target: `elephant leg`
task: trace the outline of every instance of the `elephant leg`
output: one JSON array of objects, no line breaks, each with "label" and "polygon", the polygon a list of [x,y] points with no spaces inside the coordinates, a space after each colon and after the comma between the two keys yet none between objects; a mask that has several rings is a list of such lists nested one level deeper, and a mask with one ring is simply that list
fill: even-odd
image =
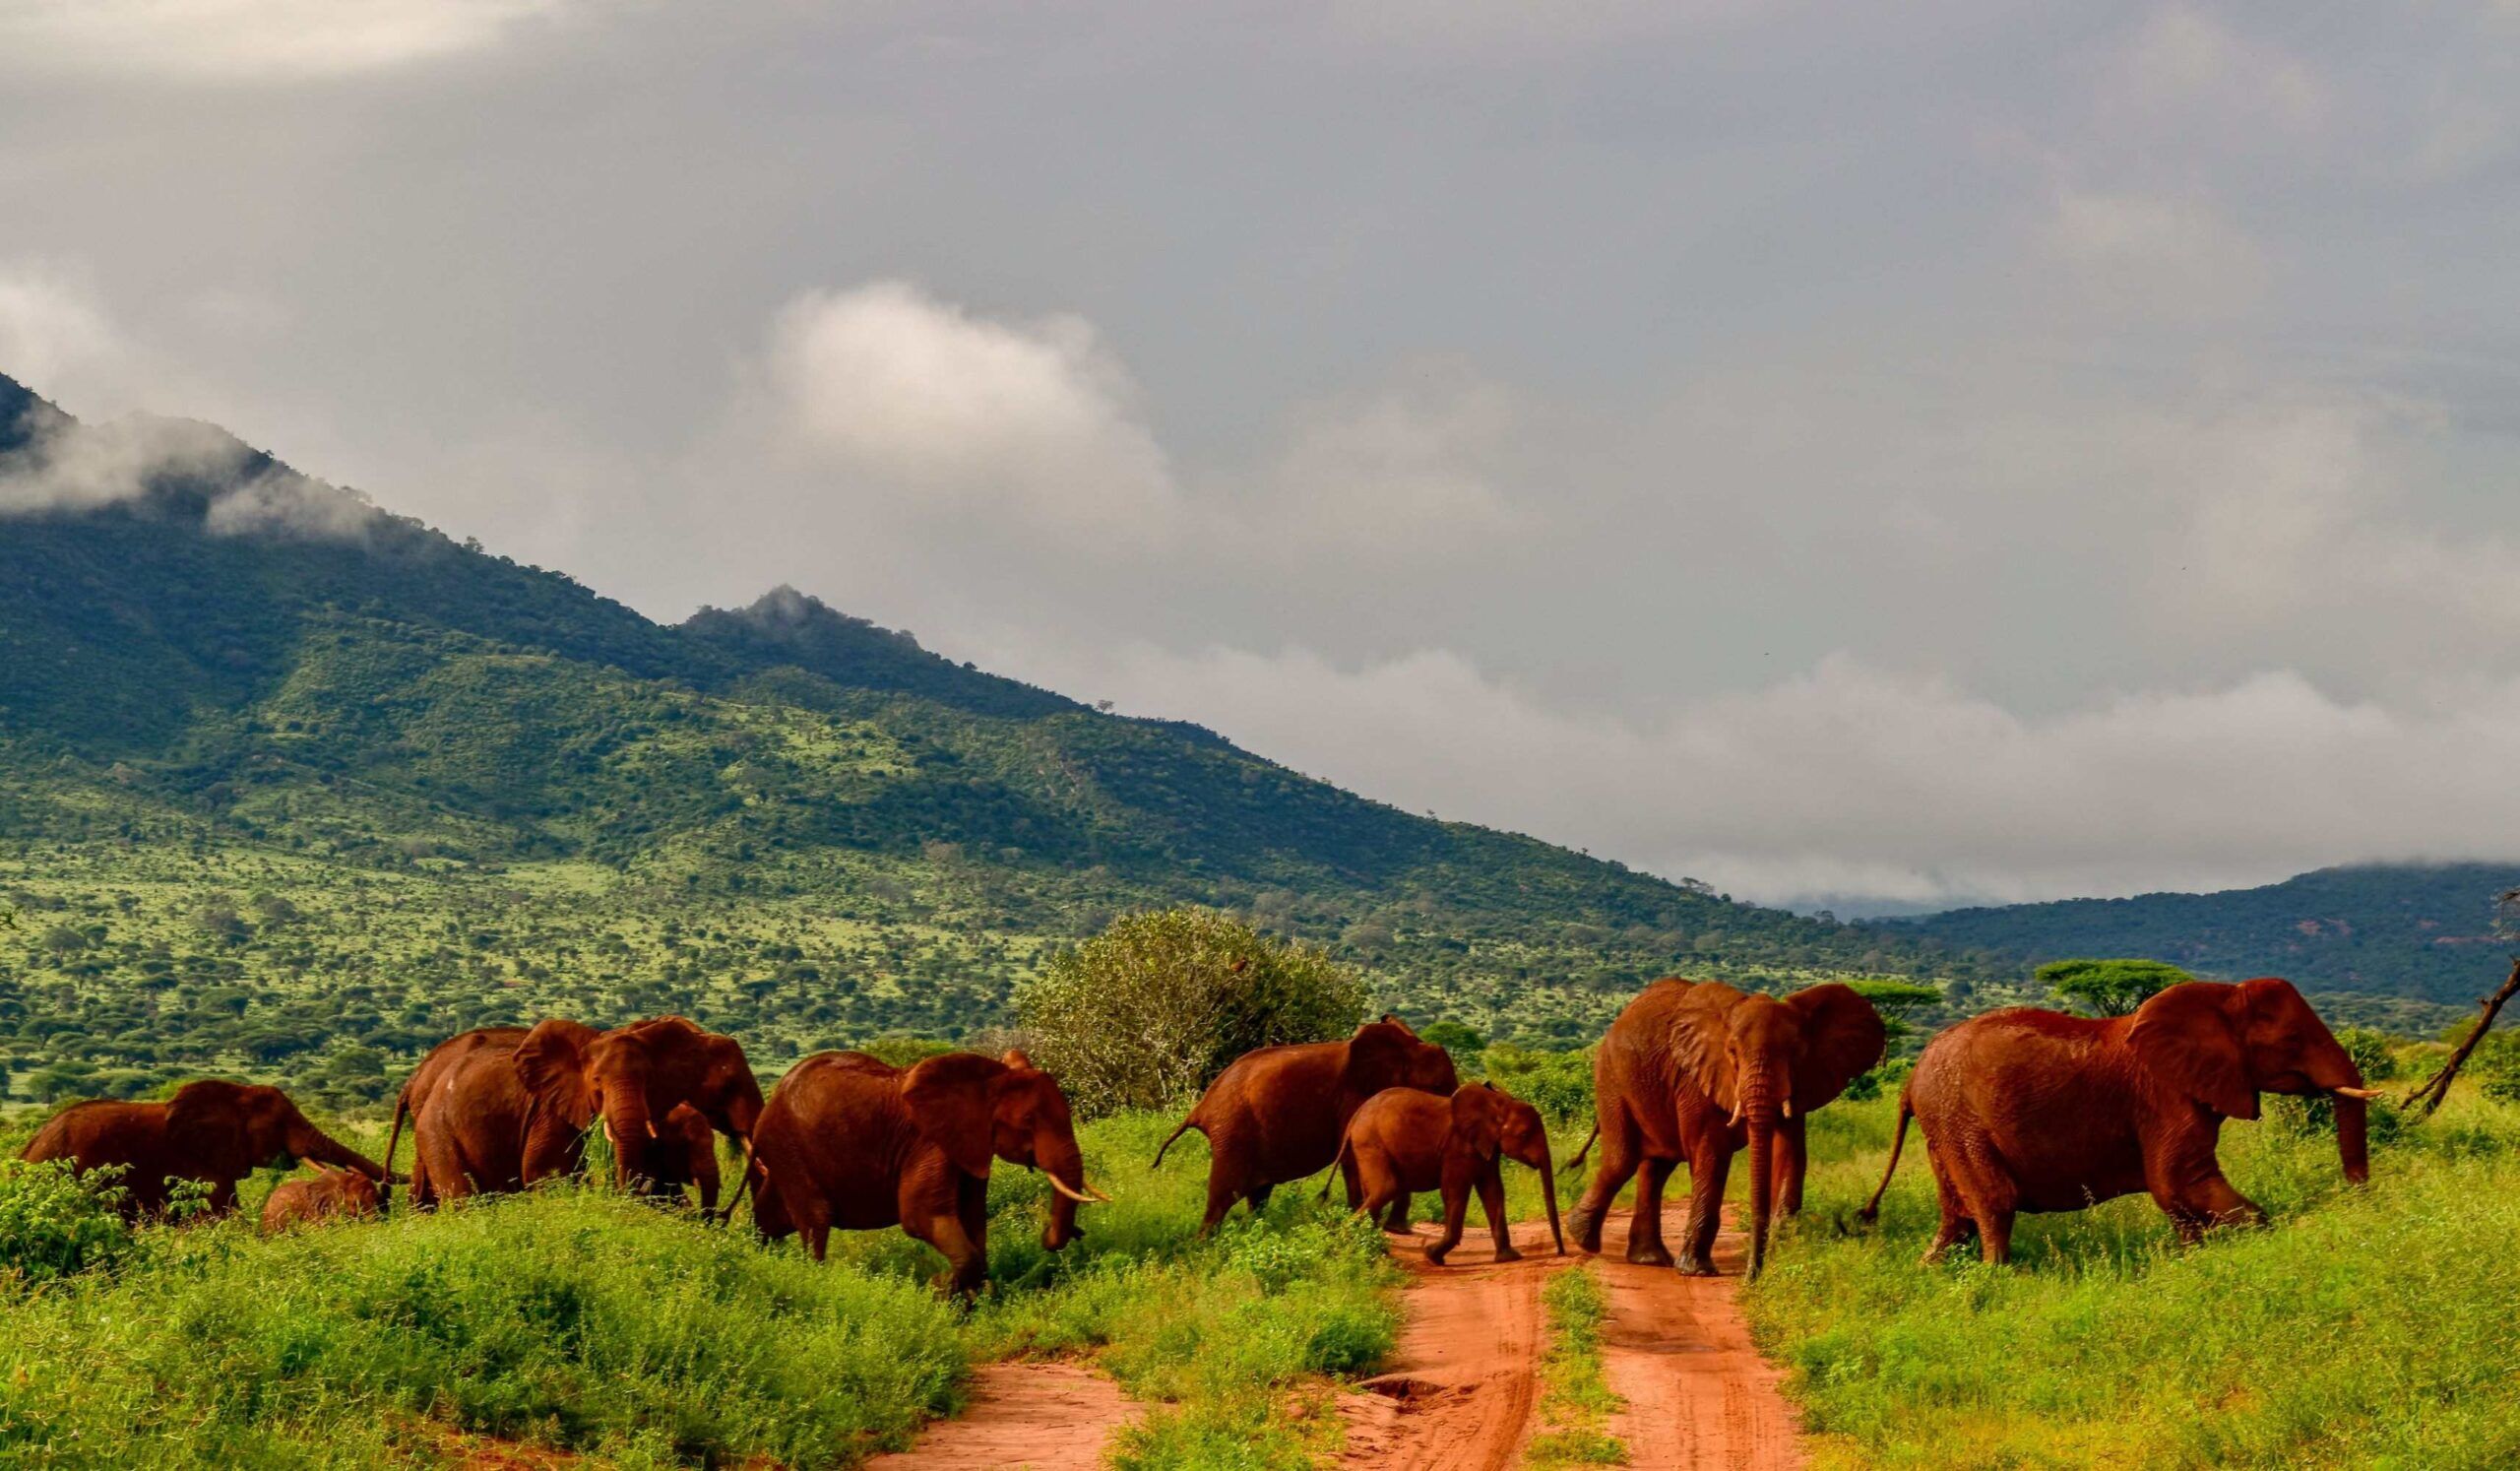
[{"label": "elephant leg", "polygon": [[2194,1244],[2208,1228],[2223,1225],[2263,1226],[2268,1220],[2262,1208],[2240,1192],[2217,1171],[2174,1190],[2155,1189],[2156,1202],[2174,1219],[2183,1243]]},{"label": "elephant leg", "polygon": [[1238,1178],[1230,1172],[1220,1150],[1219,1156],[1212,1158],[1206,1204],[1199,1232],[1201,1236],[1211,1235],[1244,1191]]},{"label": "elephant leg", "polygon": [[1682,1258],[1676,1263],[1683,1275],[1712,1276],[1717,1274],[1712,1251],[1721,1223],[1722,1205],[1732,1152],[1725,1144],[1709,1144],[1690,1160],[1691,1189]]},{"label": "elephant leg", "polygon": [[2011,1182],[1993,1161],[1984,1157],[1984,1148],[1969,1149],[1967,1163],[1957,1171],[1957,1183],[1970,1219],[1975,1222],[1980,1239],[1982,1259],[1988,1264],[2001,1264],[2009,1261],[2009,1242],[2019,1197]]},{"label": "elephant leg", "polygon": [[1922,1257],[1923,1264],[1931,1265],[1941,1260],[1948,1251],[1966,1238],[1974,1225],[1967,1207],[1944,1169],[1937,1165],[1933,1172],[1938,1197],[1939,1223],[1936,1235]]},{"label": "elephant leg", "polygon": [[1390,1205],[1383,1224],[1385,1231],[1405,1235],[1413,1233],[1414,1193],[1403,1188],[1396,1196]]},{"label": "elephant leg", "polygon": [[1673,1258],[1665,1241],[1663,1219],[1666,1187],[1677,1165],[1676,1161],[1648,1157],[1641,1164],[1631,1221],[1626,1260],[1634,1264],[1660,1266],[1673,1265]]},{"label": "elephant leg", "polygon": [[1801,1211],[1804,1180],[1807,1166],[1806,1119],[1798,1115],[1790,1119],[1781,1120],[1773,1136],[1774,1154],[1772,1177],[1774,1209],[1779,1218],[1791,1218]]},{"label": "elephant leg", "polygon": [[1473,1182],[1466,1174],[1457,1179],[1448,1167],[1441,1194],[1443,1209],[1442,1232],[1438,1240],[1425,1248],[1426,1259],[1438,1265],[1443,1264],[1450,1252],[1459,1243],[1464,1233]]},{"label": "elephant leg", "polygon": [[1352,1148],[1342,1159],[1340,1165],[1348,1209],[1353,1212],[1362,1208],[1366,1195],[1359,1165]]},{"label": "elephant leg", "polygon": [[1640,1157],[1637,1143],[1623,1119],[1604,1120],[1601,1129],[1601,1157],[1595,1173],[1576,1208],[1573,1233],[1579,1249],[1594,1255],[1601,1250],[1603,1223],[1620,1191],[1637,1171]]},{"label": "elephant leg", "polygon": [[1275,1183],[1265,1183],[1249,1188],[1245,1196],[1250,1213],[1255,1216],[1263,1212],[1275,1188]]},{"label": "elephant leg", "polygon": [[1521,1259],[1521,1254],[1512,1245],[1499,1162],[1490,1160],[1480,1176],[1478,1184],[1480,1201],[1494,1239],[1494,1261],[1507,1262]]},{"label": "elephant leg", "polygon": [[936,1282],[959,1298],[975,1295],[985,1280],[985,1252],[965,1230],[958,1207],[933,1211],[914,1222],[905,1220],[905,1229],[914,1237],[926,1243],[947,1257],[948,1270]]}]

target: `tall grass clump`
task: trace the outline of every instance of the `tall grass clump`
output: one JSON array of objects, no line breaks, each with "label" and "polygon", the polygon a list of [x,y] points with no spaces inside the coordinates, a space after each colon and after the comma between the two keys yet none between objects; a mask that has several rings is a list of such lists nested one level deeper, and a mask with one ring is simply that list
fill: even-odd
[{"label": "tall grass clump", "polygon": [[163,1234],[147,1269],[72,1280],[0,1307],[0,1463],[78,1466],[366,1465],[420,1459],[452,1430],[599,1454],[624,1465],[729,1464],[760,1456],[798,1468],[851,1465],[874,1447],[903,1444],[923,1417],[949,1409],[965,1357],[952,1310],[920,1285],[843,1266],[826,1270],[601,1191],[558,1189],[374,1224],[257,1239],[239,1222]]},{"label": "tall grass clump", "polygon": [[2307,1111],[2226,1127],[2221,1158],[2235,1184],[2269,1208],[2270,1229],[2218,1231],[2184,1247],[2147,1197],[2122,1198],[2083,1212],[2020,1217],[2011,1267],[1983,1266],[1971,1248],[1932,1268],[1918,1263],[1936,1222],[1930,1172],[1913,1147],[1873,1231],[1853,1226],[1853,1212],[1878,1177],[1894,1105],[1838,1106],[1814,1115],[1809,1208],[1796,1238],[1745,1297],[1762,1347],[1789,1365],[1821,1466],[2136,1465],[2486,1467],[2520,1463],[2520,1388],[2508,1372],[2520,1298],[2509,1269],[2510,1243],[2520,1240],[2520,1110],[2462,1093],[2440,1117],[2422,1125],[2375,1127],[2372,1183],[2360,1189],[2341,1182],[2333,1137]]},{"label": "tall grass clump", "polygon": [[1603,1355],[1603,1327],[1607,1315],[1607,1297],[1597,1274],[1588,1264],[1553,1273],[1542,1292],[1549,1333],[1540,1370],[1543,1392],[1541,1411],[1547,1427],[1531,1440],[1526,1464],[1537,1468],[1624,1463],[1628,1448],[1606,1429],[1608,1420],[1624,1403],[1607,1385]]}]

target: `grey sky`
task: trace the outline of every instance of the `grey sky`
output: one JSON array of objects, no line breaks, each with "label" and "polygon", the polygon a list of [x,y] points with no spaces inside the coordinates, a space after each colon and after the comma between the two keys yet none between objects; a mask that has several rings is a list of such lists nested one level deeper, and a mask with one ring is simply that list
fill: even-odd
[{"label": "grey sky", "polygon": [[2100,7],[1460,4],[674,6],[561,0],[0,0],[0,365],[89,416],[144,407],[217,419],[308,470],[673,618],[788,581],[955,654],[1134,711],[1188,717],[1369,795],[1522,829],[1751,895],[2034,896],[2251,881],[2349,858],[2520,854],[2520,792],[2504,770],[2519,710],[2520,6]]}]

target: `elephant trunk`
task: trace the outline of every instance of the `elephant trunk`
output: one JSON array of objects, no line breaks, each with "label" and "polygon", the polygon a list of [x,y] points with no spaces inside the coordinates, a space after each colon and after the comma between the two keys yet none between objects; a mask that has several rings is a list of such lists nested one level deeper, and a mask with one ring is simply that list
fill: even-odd
[{"label": "elephant trunk", "polygon": [[632,1188],[637,1182],[651,1177],[646,1151],[653,1141],[653,1123],[646,1098],[634,1090],[623,1090],[622,1095],[608,1098],[602,1116],[605,1134],[615,1156],[615,1183],[624,1190]]},{"label": "elephant trunk", "polygon": [[291,1127],[287,1145],[288,1152],[299,1158],[353,1171],[381,1184],[388,1181],[388,1172],[384,1167],[341,1143],[310,1123],[302,1121]]},{"label": "elephant trunk", "polygon": [[2334,1105],[2342,1169],[2349,1183],[2360,1184],[2367,1183],[2369,1173],[2367,1152],[2366,1104],[2362,1099],[2337,1096]]},{"label": "elephant trunk", "polygon": [[2368,1181],[2366,1090],[2360,1070],[2343,1047],[2330,1040],[2314,1051],[2312,1064],[2305,1069],[2313,1086],[2331,1098],[2338,1134],[2341,1167],[2348,1182],[2359,1184]]},{"label": "elephant trunk", "polygon": [[1080,1197],[1088,1193],[1081,1150],[1072,1136],[1044,1131],[1044,1136],[1037,1142],[1035,1158],[1040,1167],[1054,1183],[1042,1239],[1044,1248],[1059,1251],[1079,1235],[1076,1220]]},{"label": "elephant trunk", "polygon": [[1773,1204],[1773,1174],[1774,1140],[1778,1120],[1776,1094],[1764,1073],[1752,1076],[1744,1090],[1743,1111],[1748,1120],[1751,1185],[1751,1219],[1748,1277],[1756,1278],[1764,1267]]},{"label": "elephant trunk", "polygon": [[1554,1182],[1553,1165],[1544,1142],[1539,1168],[1545,1211],[1557,1254],[1564,1255],[1566,1250]]}]

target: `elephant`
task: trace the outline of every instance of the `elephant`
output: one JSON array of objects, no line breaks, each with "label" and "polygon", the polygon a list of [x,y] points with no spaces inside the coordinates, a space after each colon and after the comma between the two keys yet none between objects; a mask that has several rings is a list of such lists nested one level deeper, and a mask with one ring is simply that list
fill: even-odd
[{"label": "elephant", "polygon": [[218,1216],[235,1210],[237,1182],[266,1164],[313,1160],[354,1171],[374,1182],[384,1180],[385,1169],[315,1127],[280,1088],[221,1080],[200,1080],[183,1085],[164,1103],[91,1101],[74,1104],[46,1121],[20,1155],[27,1162],[69,1161],[77,1172],[121,1166],[122,1211],[127,1219],[163,1216],[169,1203],[171,1178],[209,1184],[208,1210]]},{"label": "elephant", "polygon": [[1599,1252],[1604,1216],[1628,1179],[1641,1171],[1626,1259],[1651,1266],[1675,1264],[1662,1237],[1662,1193],[1671,1171],[1686,1162],[1692,1178],[1686,1238],[1676,1266],[1687,1275],[1714,1275],[1713,1249],[1730,1163],[1746,1142],[1752,1171],[1749,1275],[1763,1270],[1774,1216],[1798,1212],[1805,1167],[1804,1128],[1808,1114],[1832,1100],[1882,1056],[1887,1029],[1871,1003],[1844,984],[1823,984],[1782,998],[1739,991],[1722,983],[1667,978],[1648,987],[1621,1011],[1595,1053],[1596,1113],[1602,1150],[1600,1165],[1574,1214],[1574,1232],[1583,1250]]},{"label": "elephant", "polygon": [[2263,977],[2239,983],[2188,982],[2166,988],[2124,1017],[2089,1018],[2035,1008],[1998,1009],[1946,1029],[1928,1043],[1903,1090],[1889,1166],[1860,1218],[1875,1219],[1913,1117],[1922,1125],[1938,1193],[1941,1224],[1925,1259],[1936,1260],[1976,1226],[1984,1262],[2006,1262],[2016,1213],[2073,1210],[2136,1190],[2149,1192],[2188,1243],[2215,1224],[2263,1224],[2265,1213],[2225,1179],[2215,1153],[2225,1119],[2257,1119],[2260,1092],[2332,1097],[2343,1174],[2354,1184],[2368,1181],[2365,1102],[2374,1097],[2350,1055],[2289,981]]},{"label": "elephant", "polygon": [[647,1155],[644,1192],[660,1198],[681,1200],[686,1187],[697,1185],[702,1212],[715,1212],[722,1183],[715,1132],[706,1115],[686,1103],[676,1106],[654,1130],[658,1146]]},{"label": "elephant", "polygon": [[[1202,1235],[1213,1231],[1236,1200],[1247,1200],[1254,1213],[1263,1207],[1277,1184],[1307,1178],[1335,1164],[1346,1124],[1366,1100],[1390,1087],[1410,1087],[1448,1097],[1459,1087],[1454,1064],[1443,1047],[1424,1042],[1395,1017],[1387,1014],[1342,1041],[1273,1046],[1246,1053],[1226,1067],[1156,1154],[1155,1168],[1181,1134],[1196,1127],[1210,1141],[1211,1159]],[[1406,1223],[1409,1200],[1405,1194],[1393,1205],[1393,1220]],[[1352,1196],[1361,1188],[1349,1166]]]},{"label": "elephant", "polygon": [[378,1216],[384,1207],[380,1183],[352,1170],[333,1170],[319,1167],[313,1177],[294,1177],[280,1183],[265,1200],[260,1224],[264,1235],[275,1234],[297,1225],[336,1219],[357,1219]]},{"label": "elephant", "polygon": [[687,1103],[708,1126],[748,1144],[763,1105],[759,1088],[738,1043],[669,1016],[602,1032],[571,1019],[547,1019],[530,1030],[495,1028],[466,1034],[434,1049],[403,1092],[415,1113],[412,1197],[419,1202],[519,1189],[582,1168],[584,1132],[599,1116],[614,1153],[616,1181],[625,1188],[647,1189],[656,1169],[680,1180],[691,1168],[687,1138],[659,1144],[657,1128]]},{"label": "elephant", "polygon": [[[474,1029],[441,1042],[422,1060],[399,1092],[390,1126],[386,1164],[391,1169],[407,1118],[415,1124],[414,1163],[410,1175],[410,1197],[412,1204],[425,1209],[436,1204],[436,1189],[426,1169],[425,1152],[419,1148],[416,1130],[418,1118],[431,1098],[446,1087],[447,1079],[477,1054],[491,1050],[504,1063],[528,1033],[522,1026]],[[459,1184],[459,1193],[470,1193],[469,1182]]]},{"label": "elephant", "polygon": [[1056,1251],[1078,1236],[1077,1205],[1105,1199],[1087,1183],[1067,1099],[1055,1080],[1018,1050],[996,1058],[967,1053],[945,1054],[903,1070],[859,1052],[823,1053],[804,1058],[780,1079],[763,1111],[751,1162],[755,1229],[766,1242],[799,1233],[814,1261],[824,1260],[831,1230],[876,1230],[898,1225],[947,1257],[948,1268],[939,1285],[967,1298],[986,1282],[987,1179],[994,1159],[1040,1170],[1055,1191],[1041,1241]]},{"label": "elephant", "polygon": [[1440,1190],[1444,1208],[1443,1236],[1424,1249],[1427,1260],[1440,1266],[1462,1238],[1471,1191],[1476,1187],[1495,1241],[1495,1261],[1519,1261],[1504,1209],[1500,1158],[1511,1158],[1539,1172],[1549,1225],[1559,1255],[1565,1254],[1547,1129],[1537,1108],[1486,1083],[1460,1087],[1448,1098],[1412,1088],[1389,1088],[1370,1099],[1349,1119],[1337,1163],[1361,1183],[1361,1197],[1352,1195],[1348,1204],[1378,1217],[1412,1190]]}]

